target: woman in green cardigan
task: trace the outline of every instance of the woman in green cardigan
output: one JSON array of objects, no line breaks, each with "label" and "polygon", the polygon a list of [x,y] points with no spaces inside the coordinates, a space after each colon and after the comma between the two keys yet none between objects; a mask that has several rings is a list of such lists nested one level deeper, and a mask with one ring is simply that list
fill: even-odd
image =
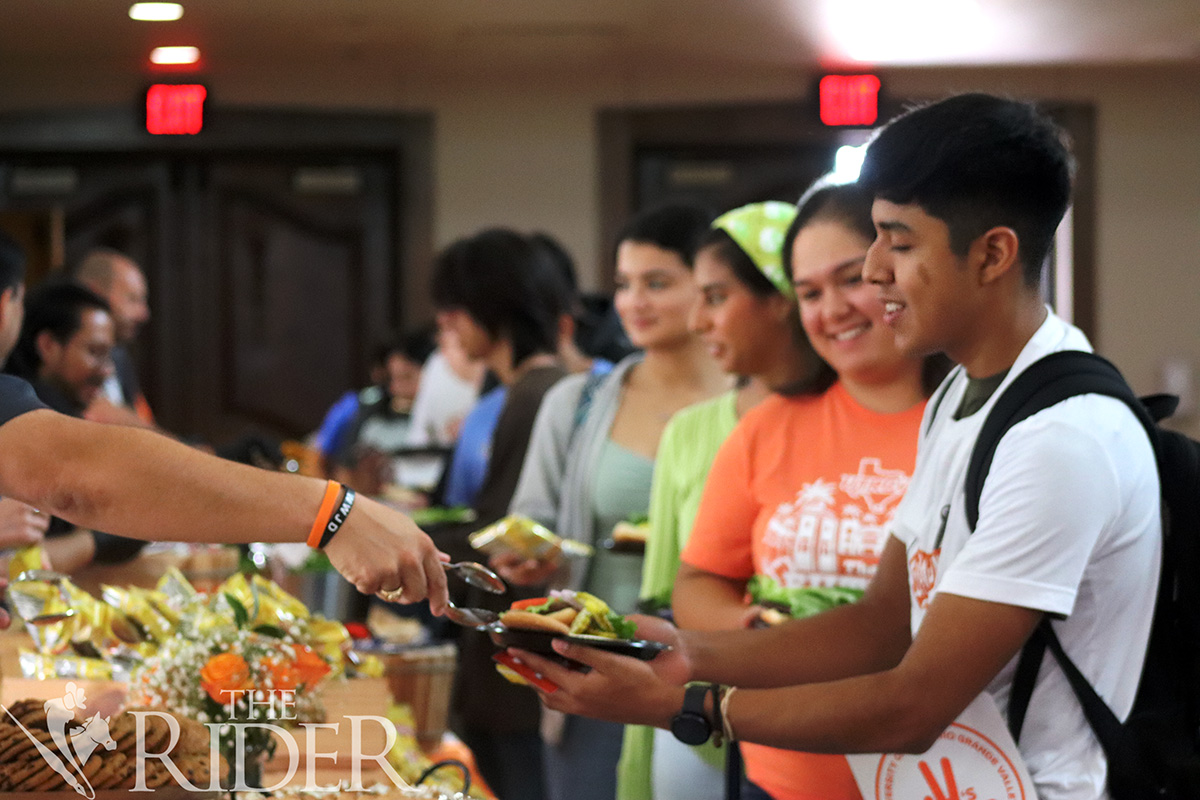
[{"label": "woman in green cardigan", "polygon": [[[781,253],[784,235],[796,212],[795,205],[779,202],[749,204],[718,217],[696,256],[694,272],[702,297],[693,309],[689,326],[701,336],[724,371],[741,377],[740,388],[677,412],[665,428],[658,449],[651,492],[650,525],[641,591],[644,606],[655,610],[668,608],[681,553],[691,529],[709,468],[721,444],[743,414],[772,392],[819,392],[834,380],[832,372],[814,355],[801,328],[791,282],[783,266]],[[694,748],[679,743],[667,732],[629,725],[618,770],[619,800],[699,800],[724,797],[721,766],[725,755],[711,745]]]}]

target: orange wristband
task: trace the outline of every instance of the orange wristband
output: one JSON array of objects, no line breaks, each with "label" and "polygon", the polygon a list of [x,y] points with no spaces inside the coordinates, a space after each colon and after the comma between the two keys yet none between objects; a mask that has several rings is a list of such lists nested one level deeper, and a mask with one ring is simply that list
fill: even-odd
[{"label": "orange wristband", "polygon": [[323,498],[307,540],[308,546],[315,549],[319,547],[324,530],[333,512],[342,486],[337,481],[329,480]]}]

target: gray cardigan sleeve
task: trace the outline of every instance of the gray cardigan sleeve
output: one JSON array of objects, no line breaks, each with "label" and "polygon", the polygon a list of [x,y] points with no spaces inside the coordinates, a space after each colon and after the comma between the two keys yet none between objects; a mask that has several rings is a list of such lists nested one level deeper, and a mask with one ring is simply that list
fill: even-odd
[{"label": "gray cardigan sleeve", "polygon": [[554,530],[557,524],[568,457],[568,449],[575,426],[575,416],[587,374],[567,376],[554,385],[546,394],[537,413],[517,486],[510,504],[509,513],[528,517]]}]

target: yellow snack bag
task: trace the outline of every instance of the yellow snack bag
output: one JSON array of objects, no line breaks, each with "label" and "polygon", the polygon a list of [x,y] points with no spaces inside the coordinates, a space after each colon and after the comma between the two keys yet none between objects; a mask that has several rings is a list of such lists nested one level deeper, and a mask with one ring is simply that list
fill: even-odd
[{"label": "yellow snack bag", "polygon": [[40,545],[30,545],[17,551],[11,558],[8,566],[9,580],[15,582],[21,574],[28,571],[49,569],[43,549]]},{"label": "yellow snack bag", "polygon": [[527,559],[545,559],[557,551],[570,556],[590,556],[593,551],[591,547],[582,543],[563,539],[535,521],[518,515],[510,515],[470,535],[468,539],[473,548],[489,555],[505,552],[514,552]]}]

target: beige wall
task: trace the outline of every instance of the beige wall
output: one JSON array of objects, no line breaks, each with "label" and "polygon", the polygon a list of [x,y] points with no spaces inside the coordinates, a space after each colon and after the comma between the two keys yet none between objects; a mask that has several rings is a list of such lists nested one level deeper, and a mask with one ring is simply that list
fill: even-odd
[{"label": "beige wall", "polygon": [[[434,242],[439,245],[484,226],[496,224],[544,230],[561,238],[583,267],[599,263],[605,248],[598,239],[595,111],[605,107],[795,99],[811,81],[799,71],[779,70],[739,74],[727,66],[710,74],[662,74],[636,80],[606,72],[495,84],[458,77],[437,86],[410,76],[390,79],[378,74],[367,82],[352,73],[329,70],[303,75],[212,76],[214,101],[232,104],[431,111],[435,121],[435,174]],[[1200,372],[1200,114],[1200,64],[1181,67],[888,71],[883,76],[893,97],[930,97],[968,89],[999,91],[1025,97],[1089,102],[1097,108],[1097,346],[1123,368],[1139,392],[1157,391],[1162,361],[1178,357]],[[142,79],[107,79],[86,85],[45,76],[46,85],[0,75],[0,110],[55,106],[127,104],[143,84]],[[1194,435],[1200,435],[1200,412],[1183,424]],[[583,276],[585,285],[597,285],[595,273]]]}]

